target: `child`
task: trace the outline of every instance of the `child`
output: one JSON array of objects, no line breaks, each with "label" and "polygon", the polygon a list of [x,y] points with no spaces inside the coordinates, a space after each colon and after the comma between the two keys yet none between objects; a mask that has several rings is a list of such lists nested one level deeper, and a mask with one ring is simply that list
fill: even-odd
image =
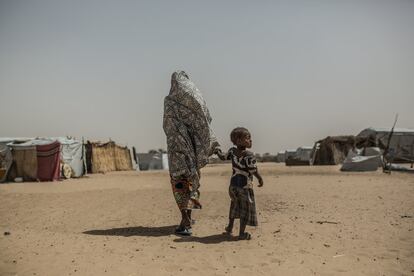
[{"label": "child", "polygon": [[252,182],[255,175],[259,182],[258,188],[263,186],[263,180],[258,171],[255,158],[252,152],[245,149],[251,148],[252,144],[251,136],[248,130],[242,127],[239,127],[232,130],[230,137],[232,142],[237,147],[232,147],[227,154],[223,154],[219,148],[215,152],[221,160],[231,160],[232,162],[233,173],[231,179],[229,189],[229,193],[231,201],[229,216],[229,224],[225,229],[226,233],[231,234],[233,229],[234,219],[239,218],[240,222],[239,240],[247,240],[251,239],[251,235],[247,232],[245,232],[246,225],[254,226],[258,225],[256,212],[256,208]]}]

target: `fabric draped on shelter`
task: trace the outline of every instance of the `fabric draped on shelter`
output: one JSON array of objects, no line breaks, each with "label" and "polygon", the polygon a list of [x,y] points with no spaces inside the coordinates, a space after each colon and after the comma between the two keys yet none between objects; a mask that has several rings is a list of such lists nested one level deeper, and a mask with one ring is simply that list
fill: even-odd
[{"label": "fabric draped on shelter", "polygon": [[36,145],[37,157],[37,161],[38,165],[37,168],[37,176],[38,180],[43,181],[49,181],[58,180],[60,175],[60,155],[61,145],[58,141],[52,142],[54,143],[43,145]]},{"label": "fabric draped on shelter", "polygon": [[13,164],[8,176],[9,180],[13,180],[17,177],[21,177],[25,181],[32,181],[37,179],[37,172],[38,164],[37,159],[36,148],[33,144],[23,145],[14,144],[10,146],[12,151],[13,159]]},{"label": "fabric draped on shelter", "polygon": [[199,182],[199,170],[208,163],[208,157],[211,156],[215,148],[219,145],[215,136],[210,126],[212,119],[206,104],[199,90],[184,71],[177,71],[172,74],[170,94],[165,97],[164,104],[163,128],[167,138],[169,169],[171,177],[175,179],[185,178],[192,183],[191,192],[191,197],[194,198],[198,196]]}]

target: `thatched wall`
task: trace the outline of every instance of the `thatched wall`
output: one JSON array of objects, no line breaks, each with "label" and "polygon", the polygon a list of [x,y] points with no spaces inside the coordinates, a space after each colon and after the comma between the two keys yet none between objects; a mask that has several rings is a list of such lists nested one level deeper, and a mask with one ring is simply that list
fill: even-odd
[{"label": "thatched wall", "polygon": [[88,173],[104,173],[112,171],[132,170],[132,163],[129,149],[126,147],[121,147],[117,145],[112,141],[107,143],[91,142],[86,143],[86,157]]},{"label": "thatched wall", "polygon": [[114,149],[114,153],[116,170],[120,171],[131,170],[132,170],[133,166],[132,165],[132,161],[130,153],[130,150],[126,147],[121,147],[117,145],[115,145]]}]

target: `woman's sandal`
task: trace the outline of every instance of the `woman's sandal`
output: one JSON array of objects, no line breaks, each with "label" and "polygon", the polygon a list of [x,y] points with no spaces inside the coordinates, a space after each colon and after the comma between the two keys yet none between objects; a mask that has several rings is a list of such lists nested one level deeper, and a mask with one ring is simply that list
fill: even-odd
[{"label": "woman's sandal", "polygon": [[251,235],[247,232],[244,233],[238,237],[238,240],[249,240],[251,239]]},{"label": "woman's sandal", "polygon": [[179,227],[175,229],[175,234],[185,236],[190,236],[192,235],[192,231],[191,227],[179,226]]}]

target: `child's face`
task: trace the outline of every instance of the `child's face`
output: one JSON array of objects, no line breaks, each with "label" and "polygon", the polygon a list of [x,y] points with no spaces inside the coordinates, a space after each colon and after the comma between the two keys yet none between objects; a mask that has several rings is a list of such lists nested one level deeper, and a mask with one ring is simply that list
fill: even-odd
[{"label": "child's face", "polygon": [[250,133],[247,133],[247,134],[243,136],[243,137],[240,141],[240,146],[247,148],[251,148],[252,146],[252,142]]}]

